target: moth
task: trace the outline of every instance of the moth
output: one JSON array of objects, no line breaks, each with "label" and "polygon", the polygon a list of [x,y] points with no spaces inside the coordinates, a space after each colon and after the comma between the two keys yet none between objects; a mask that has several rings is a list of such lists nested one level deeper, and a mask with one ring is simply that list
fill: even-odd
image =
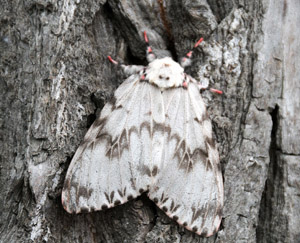
[{"label": "moth", "polygon": [[[218,152],[212,136],[212,126],[203,101],[200,94],[201,85],[193,78],[184,72],[184,67],[191,64],[192,50],[182,58],[180,64],[167,57],[158,59],[153,52],[145,31],[144,36],[147,46],[147,54],[148,66],[128,66],[119,64],[108,55],[109,60],[113,63],[120,66],[129,77],[123,82],[115,92],[112,100],[104,106],[100,116],[91,126],[74,156],[68,169],[62,192],[62,204],[65,210],[70,213],[79,213],[103,210],[122,204],[137,197],[145,192],[151,200],[170,217],[189,230],[206,237],[213,235],[218,229],[222,218],[223,196],[223,184]],[[202,37],[194,46],[195,48],[203,41]]]}]

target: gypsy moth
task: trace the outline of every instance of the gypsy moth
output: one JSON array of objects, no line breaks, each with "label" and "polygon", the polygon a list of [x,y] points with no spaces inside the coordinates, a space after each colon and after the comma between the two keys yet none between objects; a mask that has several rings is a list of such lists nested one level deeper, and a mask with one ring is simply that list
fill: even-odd
[{"label": "gypsy moth", "polygon": [[[110,208],[135,198],[146,191],[150,199],[170,217],[189,230],[207,237],[212,235],[218,230],[221,220],[221,213],[223,205],[223,185],[218,152],[212,137],[212,127],[199,91],[200,87],[196,80],[184,72],[184,67],[191,63],[192,50],[182,59],[180,64],[168,57],[157,59],[148,45],[147,52],[148,66],[130,66],[120,65],[129,77],[125,80],[115,92],[113,100],[104,106],[100,116],[91,127],[85,136],[83,142],[76,152],[68,170],[62,193],[62,204],[66,211],[70,213],[90,212]],[[109,57],[112,63],[119,65],[116,61]],[[202,42],[201,38],[194,47],[195,48]],[[145,41],[149,42],[145,32]]]}]

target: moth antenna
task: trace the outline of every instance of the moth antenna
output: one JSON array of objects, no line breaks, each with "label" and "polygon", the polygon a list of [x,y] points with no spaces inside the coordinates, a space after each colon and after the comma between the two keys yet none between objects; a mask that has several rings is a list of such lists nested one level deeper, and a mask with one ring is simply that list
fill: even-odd
[{"label": "moth antenna", "polygon": [[189,51],[185,56],[181,58],[180,63],[180,64],[182,67],[186,67],[191,65],[191,60],[192,54],[195,48],[197,48],[203,40],[203,38],[200,38],[196,43],[192,49],[192,50]]},{"label": "moth antenna", "polygon": [[150,45],[149,42],[146,31],[144,31],[144,39],[146,43],[147,47],[146,54],[147,52],[146,56],[147,60],[149,63],[155,60],[156,58],[155,54],[154,54]]}]

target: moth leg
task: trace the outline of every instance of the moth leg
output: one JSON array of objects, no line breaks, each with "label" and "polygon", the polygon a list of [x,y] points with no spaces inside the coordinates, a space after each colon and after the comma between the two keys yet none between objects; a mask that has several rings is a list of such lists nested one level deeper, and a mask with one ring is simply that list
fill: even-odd
[{"label": "moth leg", "polygon": [[[208,82],[207,85],[204,85],[202,84],[198,81],[190,76],[189,77],[190,81],[196,84],[197,84],[197,85],[199,89],[200,90],[204,90],[209,89],[210,92],[218,94],[223,94],[223,91],[216,89],[212,88],[208,88]],[[185,85],[183,82],[183,86],[185,87]]]},{"label": "moth leg", "polygon": [[124,75],[130,76],[130,75],[138,73],[145,68],[144,66],[140,65],[126,65],[122,64],[121,67],[122,68],[124,73],[126,74]]},{"label": "moth leg", "polygon": [[203,38],[200,38],[194,46],[191,51],[188,52],[185,56],[180,59],[180,64],[183,68],[191,65],[192,62],[191,61],[192,54],[195,48],[197,48],[199,45],[203,40]]},{"label": "moth leg", "polygon": [[149,44],[148,38],[145,30],[144,33],[144,39],[146,43],[147,47],[146,54],[147,52],[146,56],[147,60],[149,63],[156,59],[156,57],[152,50],[151,46]]},{"label": "moth leg", "polygon": [[219,94],[223,94],[223,91],[217,89],[211,88],[209,90],[214,93]]},{"label": "moth leg", "polygon": [[126,76],[130,76],[130,75],[138,73],[145,68],[143,67],[145,66],[139,65],[128,65],[120,64],[115,60],[110,57],[112,56],[108,56],[109,61],[115,65],[117,65],[121,67],[123,71]]}]

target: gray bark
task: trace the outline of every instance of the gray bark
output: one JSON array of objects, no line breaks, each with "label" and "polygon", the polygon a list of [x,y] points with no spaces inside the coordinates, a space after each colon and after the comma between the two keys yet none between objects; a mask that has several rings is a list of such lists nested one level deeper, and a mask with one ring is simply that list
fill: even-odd
[{"label": "gray bark", "polygon": [[[300,5],[299,0],[254,0],[250,1],[236,0],[164,0],[164,15],[158,1],[78,0],[48,0],[8,1],[2,0],[0,12],[0,78],[1,110],[0,119],[1,129],[0,220],[1,224],[0,242],[300,242],[300,156],[300,117],[298,113],[300,106],[300,45],[299,41]],[[209,81],[211,85],[224,91],[224,96],[217,96],[207,92],[203,93],[214,127],[215,136],[219,149],[224,177],[225,201],[222,224],[218,234],[206,239],[185,230],[166,216],[144,195],[137,199],[109,210],[90,214],[70,215],[63,210],[60,200],[61,190],[68,165],[85,133],[105,103],[122,80],[122,74],[105,59],[108,54],[128,64],[145,64],[145,45],[142,35],[142,30],[147,30],[151,44],[158,55],[171,55],[175,58],[184,55],[201,35],[206,39],[204,45],[195,52],[193,66],[187,71],[198,79]]]}]

